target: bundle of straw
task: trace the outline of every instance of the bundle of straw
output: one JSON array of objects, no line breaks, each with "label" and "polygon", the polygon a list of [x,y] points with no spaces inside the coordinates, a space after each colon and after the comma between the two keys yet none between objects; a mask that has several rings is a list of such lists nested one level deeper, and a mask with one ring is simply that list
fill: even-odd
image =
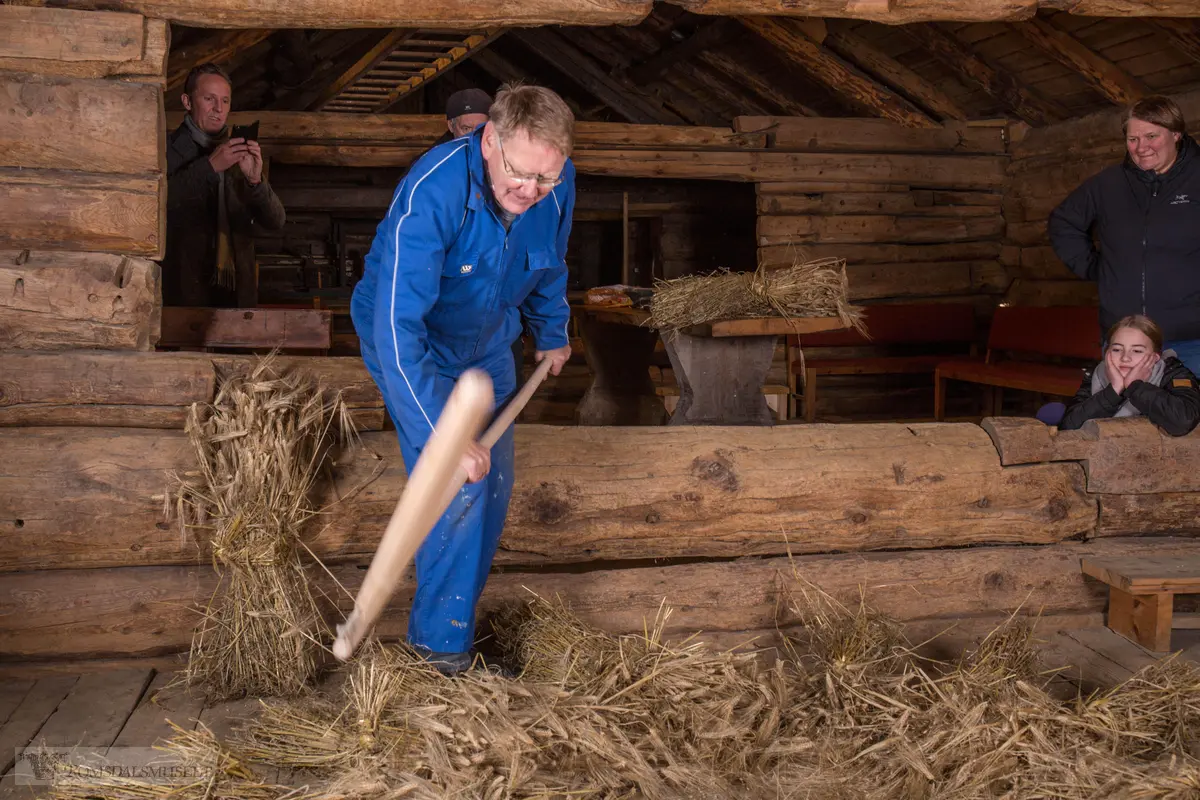
[{"label": "bundle of straw", "polygon": [[705,276],[687,276],[656,283],[648,324],[659,329],[673,332],[691,326],[723,320],[745,318],[780,317],[787,319],[805,317],[837,317],[844,327],[854,327],[862,330],[861,310],[849,304],[845,259],[824,258],[796,263],[791,267],[767,270],[761,266],[753,273],[718,272]]},{"label": "bundle of straw", "polygon": [[298,550],[298,535],[316,512],[311,491],[335,444],[353,438],[353,426],[339,394],[325,391],[313,376],[301,371],[281,371],[272,357],[224,376],[213,404],[192,406],[186,430],[199,462],[199,469],[176,477],[175,507],[182,526],[205,529],[220,580],[193,638],[186,674],[188,684],[203,686],[215,697],[229,698],[247,695],[291,695],[302,691],[315,673],[324,625]]}]

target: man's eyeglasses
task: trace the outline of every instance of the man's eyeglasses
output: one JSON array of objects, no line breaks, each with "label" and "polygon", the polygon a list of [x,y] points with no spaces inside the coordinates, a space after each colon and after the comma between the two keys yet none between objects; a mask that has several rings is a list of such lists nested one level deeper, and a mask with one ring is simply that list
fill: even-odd
[{"label": "man's eyeglasses", "polygon": [[502,160],[502,165],[508,179],[519,185],[526,185],[532,182],[536,182],[537,188],[544,190],[551,190],[564,182],[561,176],[554,178],[544,178],[540,176],[519,176],[515,174],[507,160],[503,150],[502,140],[497,130],[493,129],[497,144]]}]

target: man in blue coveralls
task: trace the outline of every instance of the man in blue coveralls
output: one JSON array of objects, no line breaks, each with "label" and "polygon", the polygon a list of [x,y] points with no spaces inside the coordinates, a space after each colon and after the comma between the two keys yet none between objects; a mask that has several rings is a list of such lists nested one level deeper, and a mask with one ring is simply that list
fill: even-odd
[{"label": "man in blue coveralls", "polygon": [[[364,362],[380,389],[398,432],[406,469],[412,470],[458,377],[469,368],[481,368],[490,374],[498,406],[510,399],[517,385],[511,346],[522,330],[521,315],[536,343],[536,360],[551,359],[551,373],[557,375],[569,357],[566,251],[575,197],[574,168],[569,159],[573,145],[574,117],[561,98],[548,89],[534,86],[503,87],[490,108],[490,122],[469,136],[438,145],[418,159],[398,187],[365,261],[364,275],[354,291],[351,308]],[[513,442],[511,426],[489,453],[475,444],[461,462],[469,480],[416,554],[417,587],[410,614],[408,641],[440,670],[451,675],[471,667],[477,604],[499,543],[513,486]]]}]

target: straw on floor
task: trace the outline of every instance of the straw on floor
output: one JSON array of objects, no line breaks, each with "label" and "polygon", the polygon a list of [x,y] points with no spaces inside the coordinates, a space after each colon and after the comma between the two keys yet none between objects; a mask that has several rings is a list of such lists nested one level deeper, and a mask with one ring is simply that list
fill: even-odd
[{"label": "straw on floor", "polygon": [[198,469],[176,477],[174,507],[186,532],[194,532],[210,546],[220,581],[193,636],[186,674],[188,683],[204,687],[212,696],[226,698],[248,695],[293,695],[303,690],[315,673],[325,626],[298,548],[298,537],[317,512],[311,495],[315,481],[336,445],[353,440],[353,426],[339,393],[328,391],[307,371],[282,369],[271,357],[223,376],[214,403],[192,407],[186,429],[197,458]]},{"label": "straw on floor", "polygon": [[845,259],[823,258],[809,261],[798,261],[790,267],[767,270],[761,266],[753,273],[719,272],[703,276],[689,276],[656,282],[648,325],[671,332],[692,326],[723,320],[746,318],[781,317],[787,319],[807,317],[837,317],[844,327],[854,327],[862,330],[861,311],[849,303]]},{"label": "straw on floor", "polygon": [[[446,679],[404,648],[372,646],[343,670],[340,690],[314,700],[269,702],[223,751],[232,764],[257,763],[264,776],[300,767],[301,795],[316,798],[627,798],[761,797],[878,800],[1164,798],[1179,800],[1200,796],[1200,762],[1192,755],[1200,725],[1200,669],[1188,662],[1170,659],[1143,670],[1111,690],[1062,702],[1047,692],[1027,620],[1013,618],[952,664],[919,658],[898,625],[857,599],[844,603],[801,580],[787,605],[806,626],[779,663],[766,668],[750,653],[716,652],[696,642],[666,643],[667,610],[641,635],[613,636],[588,628],[559,601],[535,598],[499,625],[526,669],[519,681],[483,671]],[[77,785],[59,789],[63,800],[156,800],[139,787],[102,785],[87,795]],[[242,776],[253,796],[268,790],[269,780]]]}]

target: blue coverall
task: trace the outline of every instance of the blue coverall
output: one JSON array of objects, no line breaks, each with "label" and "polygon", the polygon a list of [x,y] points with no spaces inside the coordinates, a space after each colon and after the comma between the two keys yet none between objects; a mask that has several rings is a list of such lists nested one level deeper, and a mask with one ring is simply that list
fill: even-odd
[{"label": "blue coverall", "polygon": [[[498,407],[512,397],[517,381],[511,347],[522,331],[522,314],[539,350],[548,351],[568,345],[567,269],[565,259],[575,197],[574,166],[567,160],[560,185],[513,221],[507,232],[496,213],[481,151],[482,127],[471,135],[438,145],[421,157],[400,183],[365,261],[364,275],[352,295],[351,312],[366,367],[379,386],[398,433],[405,468],[412,470],[458,377],[470,367],[482,368],[490,374]],[[512,426],[491,450],[491,470],[484,480],[464,487],[416,554],[417,589],[410,614],[408,640],[412,645],[438,655],[469,653],[474,641],[475,610],[499,542],[513,487]]]}]

